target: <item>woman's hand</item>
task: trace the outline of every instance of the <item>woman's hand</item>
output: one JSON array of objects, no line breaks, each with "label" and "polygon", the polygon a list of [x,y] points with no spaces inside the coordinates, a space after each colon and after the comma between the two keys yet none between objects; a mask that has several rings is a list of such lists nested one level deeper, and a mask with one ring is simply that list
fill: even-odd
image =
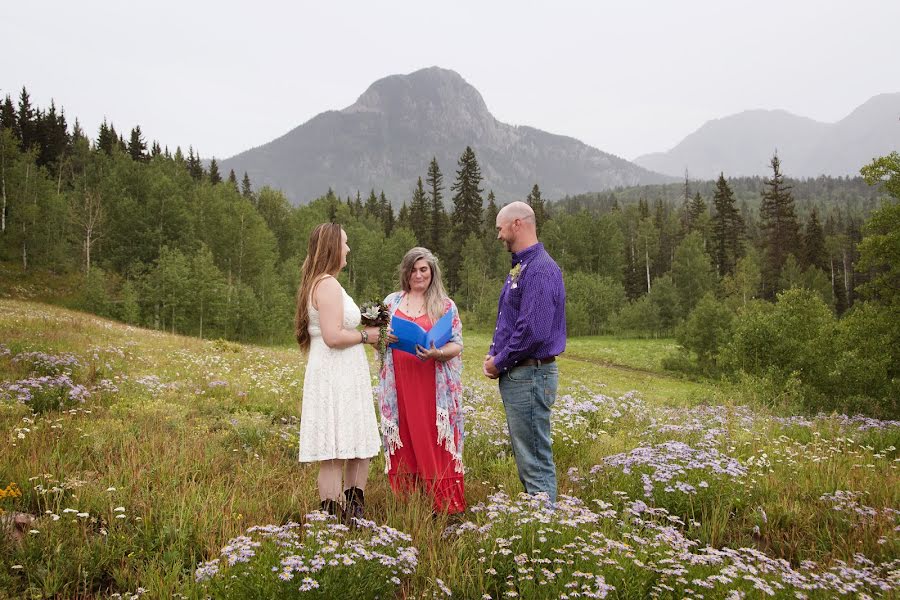
[{"label": "woman's hand", "polygon": [[441,350],[436,348],[432,340],[430,349],[419,345],[416,346],[416,355],[420,360],[425,361],[432,358],[443,361],[444,359],[444,354]]},{"label": "woman's hand", "polygon": [[[380,337],[380,327],[367,327],[363,329],[368,334],[368,343],[374,345],[378,344]],[[388,327],[386,338],[388,345],[399,340],[391,331]]]}]

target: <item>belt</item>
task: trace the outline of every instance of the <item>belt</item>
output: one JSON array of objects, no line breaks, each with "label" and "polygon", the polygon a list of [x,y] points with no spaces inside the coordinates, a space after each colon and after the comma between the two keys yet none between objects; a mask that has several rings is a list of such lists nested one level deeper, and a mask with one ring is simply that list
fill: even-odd
[{"label": "belt", "polygon": [[553,356],[543,359],[528,358],[519,362],[514,366],[540,366],[544,364],[549,364],[555,362],[556,357]]}]

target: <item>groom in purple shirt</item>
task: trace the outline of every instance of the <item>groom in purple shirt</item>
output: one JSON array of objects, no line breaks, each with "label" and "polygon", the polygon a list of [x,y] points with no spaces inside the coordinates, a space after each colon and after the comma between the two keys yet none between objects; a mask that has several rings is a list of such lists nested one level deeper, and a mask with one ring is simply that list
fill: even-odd
[{"label": "groom in purple shirt", "polygon": [[500,209],[496,221],[498,237],[512,254],[512,267],[500,295],[496,328],[489,353],[485,358],[483,370],[487,377],[498,380],[519,475],[527,494],[547,493],[551,501],[555,502],[557,493],[556,473],[551,441],[550,414],[557,395],[558,370],[555,358],[564,351],[566,342],[565,293],[561,270],[537,239],[535,215],[531,207],[522,202],[514,202]]}]

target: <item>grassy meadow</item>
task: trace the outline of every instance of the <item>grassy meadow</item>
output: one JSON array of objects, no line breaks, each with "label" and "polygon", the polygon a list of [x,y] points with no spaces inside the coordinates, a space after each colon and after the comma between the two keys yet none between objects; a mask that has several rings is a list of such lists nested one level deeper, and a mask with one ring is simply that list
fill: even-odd
[{"label": "grassy meadow", "polygon": [[[900,423],[843,415],[794,415],[732,401],[737,391],[667,376],[659,364],[675,347],[671,340],[572,339],[560,363],[560,390],[553,426],[560,496],[556,507],[521,495],[496,385],[480,376],[480,363],[490,340],[486,334],[465,333],[467,512],[461,522],[432,519],[426,497],[397,502],[389,492],[382,457],[374,459],[367,491],[367,521],[351,532],[317,514],[316,468],[297,463],[297,438],[304,364],[297,348],[268,348],[168,335],[33,302],[0,298],[0,518],[9,525],[0,539],[0,598],[279,598],[283,597],[480,598],[777,598],[892,597],[900,590]],[[35,518],[18,530],[10,522],[20,512]]]}]

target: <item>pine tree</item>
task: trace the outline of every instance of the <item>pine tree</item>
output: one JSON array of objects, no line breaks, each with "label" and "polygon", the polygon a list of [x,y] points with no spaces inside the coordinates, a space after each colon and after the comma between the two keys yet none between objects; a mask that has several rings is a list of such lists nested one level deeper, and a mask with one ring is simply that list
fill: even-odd
[{"label": "pine tree", "polygon": [[17,129],[13,130],[17,132],[17,137],[20,141],[20,147],[26,151],[35,143],[37,125],[35,121],[35,112],[31,105],[30,98],[24,85],[19,98],[18,114],[16,120]]},{"label": "pine tree", "polygon": [[794,208],[794,201],[791,191],[791,186],[785,184],[783,175],[780,170],[780,161],[776,153],[770,163],[773,170],[773,178],[765,179],[760,208],[761,225],[765,250],[765,256],[763,268],[763,291],[766,298],[774,298],[778,288],[782,268],[788,254],[799,254],[799,225]]},{"label": "pine tree", "polygon": [[824,232],[821,224],[818,219],[817,210],[813,208],[807,221],[806,226],[805,233],[803,237],[803,265],[808,268],[813,267],[818,268],[824,271],[828,270],[828,254],[826,250]]},{"label": "pine tree", "polygon": [[50,106],[46,113],[37,110],[35,120],[36,130],[35,145],[38,149],[37,165],[42,166],[48,166],[59,163],[64,156],[69,145],[69,137],[64,112],[57,113],[55,103],[52,99]]},{"label": "pine tree", "polygon": [[490,190],[488,194],[486,207],[484,213],[484,229],[489,239],[494,239],[495,237],[496,219],[499,209],[496,203],[496,199],[493,190]]},{"label": "pine tree", "polygon": [[230,170],[227,181],[236,191],[238,188],[238,184],[235,173],[233,169],[230,169]]},{"label": "pine tree", "polygon": [[246,170],[242,178],[241,187],[241,196],[247,199],[252,200],[253,196],[250,179]]},{"label": "pine tree", "polygon": [[462,260],[462,250],[469,235],[482,230],[482,201],[480,184],[482,178],[479,165],[472,148],[468,146],[458,160],[457,178],[451,188],[455,193],[453,197],[453,236],[454,242],[448,253],[448,263],[449,278],[452,288],[456,286],[459,280],[458,275]]},{"label": "pine tree", "polygon": [[353,213],[355,217],[360,218],[364,213],[364,207],[361,199],[361,195],[359,190],[357,190],[356,198],[353,203]]},{"label": "pine tree", "polygon": [[719,277],[732,274],[741,254],[741,240],[743,233],[743,222],[739,212],[736,207],[733,192],[721,172],[717,181],[713,201],[714,213],[712,217],[712,254]]},{"label": "pine tree", "polygon": [[431,229],[429,243],[429,248],[432,252],[440,254],[443,252],[444,233],[446,229],[447,217],[442,201],[443,183],[443,177],[435,157],[432,158],[426,177],[426,183],[430,197],[430,216],[429,223]]},{"label": "pine tree", "polygon": [[688,205],[687,210],[687,220],[688,226],[687,231],[697,231],[703,223],[703,216],[708,213],[708,208],[706,203],[698,191]]},{"label": "pine tree", "polygon": [[204,177],[204,171],[198,154],[194,154],[192,146],[189,146],[189,153],[187,163],[187,168],[189,173],[194,180],[199,181]]},{"label": "pine tree", "polygon": [[151,145],[151,157],[155,158],[162,155],[163,153],[161,146],[157,140],[154,140]]},{"label": "pine tree", "polygon": [[482,179],[480,168],[474,153],[468,146],[458,160],[457,179],[451,187],[452,191],[456,192],[453,198],[453,224],[461,247],[468,235],[474,231],[480,231],[482,227],[482,207],[483,201],[481,195],[483,189],[479,187]]},{"label": "pine tree", "polygon": [[388,200],[383,190],[382,190],[380,194],[378,206],[378,211],[384,231],[387,236],[390,236],[393,230],[395,222],[395,217],[391,203]]},{"label": "pine tree", "polygon": [[380,216],[378,198],[375,193],[373,188],[371,189],[364,206],[364,213],[366,216],[378,218],[380,221]]},{"label": "pine tree", "polygon": [[111,129],[105,118],[104,119],[100,126],[96,143],[96,147],[108,155],[112,155],[116,142],[114,129]]},{"label": "pine tree", "polygon": [[690,216],[691,210],[691,200],[688,169],[685,169],[685,175],[683,189],[683,193],[681,209],[681,215],[682,227],[684,232],[691,232],[691,220]]},{"label": "pine tree", "polygon": [[[411,228],[410,219],[410,209],[404,200],[398,213],[396,223],[397,228]],[[350,206],[350,200],[348,196],[348,206]],[[417,244],[419,243],[417,239]]]},{"label": "pine tree", "polygon": [[5,129],[12,131],[14,135],[17,130],[16,117],[15,109],[10,96],[6,95],[4,102],[0,106],[0,130]]},{"label": "pine tree", "polygon": [[143,162],[146,158],[146,153],[147,145],[143,138],[139,124],[131,130],[129,142],[127,148],[127,152],[134,161]]},{"label": "pine tree", "polygon": [[409,224],[416,238],[418,244],[423,246],[429,244],[430,234],[430,214],[428,208],[428,203],[421,176],[419,177],[415,188],[414,188],[412,200],[409,209]]},{"label": "pine tree", "polygon": [[209,180],[212,185],[216,185],[222,182],[222,178],[220,174],[218,169],[218,165],[214,156],[211,160],[209,168]]},{"label": "pine tree", "polygon": [[544,202],[538,185],[534,184],[533,188],[526,198],[526,202],[533,210],[535,214],[536,226],[539,235],[546,218]]}]

